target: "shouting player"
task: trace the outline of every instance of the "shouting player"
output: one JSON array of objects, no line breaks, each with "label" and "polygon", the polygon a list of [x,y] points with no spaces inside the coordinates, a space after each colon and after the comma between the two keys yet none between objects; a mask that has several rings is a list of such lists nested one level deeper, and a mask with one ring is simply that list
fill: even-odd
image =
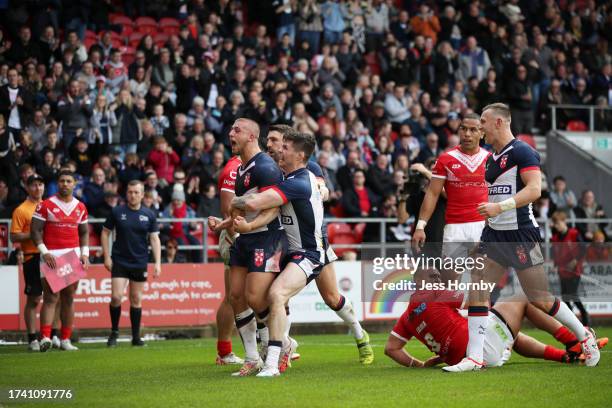
[{"label": "shouting player", "polygon": [[[251,224],[235,241],[230,250],[230,299],[235,316],[236,324],[245,348],[245,361],[239,372],[232,374],[238,376],[248,376],[258,371],[264,365],[257,349],[255,312],[258,312],[258,319],[265,320],[267,316],[267,297],[268,289],[276,276],[280,271],[280,262],[286,251],[287,239],[278,219],[277,212],[269,211],[269,217],[262,217],[261,211],[245,211],[245,223]],[[235,185],[236,198],[270,189],[282,181],[282,173],[274,161],[267,155],[262,152],[259,146],[259,126],[253,120],[239,117],[234,123],[229,134],[233,154],[240,155],[242,163],[239,167]],[[210,227],[216,230],[226,228],[234,219],[229,217],[218,225],[213,221]],[[253,222],[267,218],[267,223],[253,227]]]},{"label": "shouting player", "polygon": [[442,255],[454,257],[467,255],[466,251],[462,251],[463,244],[478,243],[485,224],[483,217],[477,210],[478,204],[487,200],[487,189],[485,181],[485,164],[490,153],[479,146],[481,136],[479,115],[469,114],[464,117],[459,128],[460,145],[440,155],[435,164],[432,171],[432,178],[426,193],[420,212],[413,239],[414,247],[422,246],[426,239],[425,227],[435,209],[439,196],[444,188],[447,195],[447,208],[445,216],[446,224],[444,228],[443,239]]},{"label": "shouting player", "polygon": [[[61,170],[58,176],[58,194],[41,202],[33,215],[31,227],[31,236],[41,255],[41,262],[45,262],[52,269],[56,269],[56,258],[73,250],[80,258],[86,270],[89,264],[88,229],[87,223],[88,217],[87,209],[83,203],[72,196],[76,181],[73,173],[67,170]],[[41,324],[40,331],[41,335],[40,348],[41,353],[47,351],[51,345],[51,336],[52,323],[58,301],[61,295],[61,326],[60,346],[61,350],[71,351],[78,350],[71,342],[72,327],[74,316],[73,298],[78,282],[72,284],[63,289],[58,293],[54,293],[43,276],[43,304],[40,315]]]},{"label": "shouting player", "polygon": [[[257,194],[234,198],[232,206],[241,210],[258,211],[281,206],[281,218],[289,243],[289,248],[286,258],[282,261],[286,265],[269,289],[268,299],[270,306],[268,322],[270,333],[267,356],[264,368],[257,376],[268,377],[280,375],[279,364],[281,349],[284,353],[284,366],[288,363],[295,345],[285,334],[287,316],[285,309],[287,302],[319,274],[325,259],[322,234],[323,208],[321,196],[315,175],[305,168],[316,143],[313,136],[303,133],[292,132],[284,135],[283,148],[280,165],[285,174],[285,180],[271,189]],[[243,221],[236,219],[236,224]]]},{"label": "shouting player", "polygon": [[[322,270],[315,278],[315,282],[323,300],[350,328],[357,344],[360,362],[364,364],[372,364],[375,355],[369,342],[369,335],[361,326],[354,312],[351,302],[341,295],[338,289],[336,276],[333,263],[337,258],[327,239],[327,227],[325,221],[322,225],[322,235],[325,251],[325,262]],[[274,160],[279,164],[283,151],[283,137],[296,131],[287,125],[271,125],[267,137],[267,151]],[[329,198],[329,191],[326,186],[321,168],[316,162],[308,161],[305,167],[315,175],[323,202]],[[291,322],[287,319],[286,333],[288,334]]]},{"label": "shouting player", "polygon": [[[462,292],[439,290],[417,290],[411,297],[407,309],[396,323],[386,343],[385,354],[401,365],[409,367],[430,367],[441,363],[456,364],[465,356],[468,340],[468,324],[466,318],[460,315],[458,311],[463,303],[463,296]],[[492,308],[486,324],[484,358],[485,364],[490,367],[501,366],[509,359],[512,350],[525,357],[537,358],[565,363],[581,362],[580,349],[577,338],[556,320],[527,302],[518,298],[505,302],[499,302]],[[566,351],[545,344],[519,331],[524,316],[538,328],[551,334],[566,346]],[[418,360],[404,350],[404,346],[413,336],[437,355],[425,361]],[[419,270],[414,276],[414,280],[420,288],[423,281],[430,283],[441,283],[439,271],[433,270]],[[600,339],[600,346],[607,344],[608,338]]]},{"label": "shouting player", "polygon": [[[541,196],[541,178],[539,154],[527,144],[514,138],[510,129],[511,115],[508,105],[496,103],[484,107],[481,117],[481,124],[487,143],[493,146],[494,152],[488,159],[485,176],[489,191],[489,202],[483,202],[478,207],[479,214],[488,218],[488,224],[483,230],[479,252],[486,257],[483,269],[473,269],[471,281],[498,282],[508,266],[515,269],[523,290],[532,304],[541,310],[548,313],[572,331],[581,344],[587,366],[594,366],[599,362],[600,354],[594,334],[585,328],[566,304],[553,296],[548,289],[547,278],[543,265],[544,259],[541,252],[539,227],[533,214],[532,203]],[[484,365],[483,350],[489,313],[488,309],[490,293],[486,291],[471,291],[469,300],[468,317],[469,339],[466,357],[456,365],[444,367],[444,371],[455,372],[478,370]]]},{"label": "shouting player", "polygon": [[[145,346],[144,342],[140,336],[140,325],[142,313],[142,295],[147,277],[147,265],[149,256],[148,245],[150,241],[154,262],[154,277],[158,278],[161,273],[161,248],[157,218],[154,212],[141,204],[144,197],[144,186],[140,180],[131,180],[127,186],[127,204],[114,207],[110,215],[105,222],[101,237],[104,259],[104,266],[111,274],[111,288],[112,292],[109,310],[111,321],[111,333],[107,341],[107,346],[112,347],[117,345],[122,298],[126,288],[129,282],[130,316],[133,346]],[[117,235],[112,248],[112,255],[109,246],[109,237],[114,229]]]}]

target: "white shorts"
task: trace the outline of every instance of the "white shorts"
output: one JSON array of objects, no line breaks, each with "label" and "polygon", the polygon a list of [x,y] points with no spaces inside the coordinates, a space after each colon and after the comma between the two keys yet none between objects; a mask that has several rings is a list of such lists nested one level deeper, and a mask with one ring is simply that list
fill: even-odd
[{"label": "white shorts", "polygon": [[511,332],[506,324],[496,315],[492,311],[489,314],[484,346],[484,362],[487,367],[499,367],[509,360],[514,340]]},{"label": "white shorts", "polygon": [[235,241],[236,237],[240,235],[236,233],[234,237],[230,237],[226,230],[222,230],[219,236],[219,252],[222,259],[225,265],[229,266],[230,252],[230,248]]},{"label": "white shorts", "polygon": [[445,225],[443,232],[443,237],[442,256],[451,258],[466,257],[471,249],[480,241],[481,235],[485,225],[485,221],[477,221],[473,222],[452,224]]},{"label": "white shorts", "polygon": [[[54,256],[54,257],[58,257],[63,255],[71,251],[75,251],[78,257],[82,256],[81,255],[81,251],[79,246],[75,248],[56,249],[52,249],[48,250],[50,254]],[[42,256],[40,258],[40,262],[41,264],[45,263]],[[44,275],[41,268],[41,272],[40,275],[42,279],[44,277]]]},{"label": "white shorts", "polygon": [[329,245],[326,251],[326,254],[325,265],[327,265],[338,260],[337,254],[336,254],[331,246],[332,245]]}]

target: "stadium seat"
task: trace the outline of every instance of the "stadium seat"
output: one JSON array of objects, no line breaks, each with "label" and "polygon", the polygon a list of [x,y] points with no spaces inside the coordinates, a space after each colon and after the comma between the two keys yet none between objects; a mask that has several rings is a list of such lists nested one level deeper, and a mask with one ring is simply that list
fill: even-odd
[{"label": "stadium seat", "polygon": [[[0,247],[3,248],[7,248],[8,246],[8,240],[9,234],[8,225],[4,224],[0,224]],[[5,261],[8,257],[9,252],[7,251],[1,251],[0,254],[0,261]]]},{"label": "stadium seat", "polygon": [[162,48],[166,43],[168,41],[169,35],[164,32],[158,32],[154,37],[154,43],[160,48]]},{"label": "stadium seat", "polygon": [[135,53],[136,51],[134,47],[129,46],[127,47],[122,47],[122,61],[123,61],[125,65],[129,66],[130,64],[134,62],[135,58]]},{"label": "stadium seat", "polygon": [[132,47],[137,48],[145,34],[137,31],[132,33],[129,37],[128,43],[130,47]]},{"label": "stadium seat", "polygon": [[566,130],[571,131],[589,131],[588,127],[583,121],[579,120],[572,120],[568,122]]},{"label": "stadium seat", "polygon": [[[333,242],[330,238],[330,244],[335,245],[358,244],[359,242],[353,234],[346,234],[342,234],[336,235],[335,234]],[[355,252],[358,250],[355,248],[339,248],[333,247],[334,251],[338,257],[342,257],[344,253],[349,252]]]},{"label": "stadium seat", "polygon": [[349,224],[344,223],[329,223],[327,226],[328,237],[331,243],[334,239],[337,236],[345,234],[346,235],[352,235],[353,232]]},{"label": "stadium seat", "polygon": [[365,223],[358,223],[353,227],[354,234],[358,242],[363,242],[363,237],[367,224]]},{"label": "stadium seat", "polygon": [[134,23],[130,17],[120,14],[114,14],[113,17],[109,16],[109,20],[111,24],[115,25],[128,26],[133,27]]},{"label": "stadium seat", "polygon": [[88,49],[93,45],[98,43],[98,39],[96,38],[90,37],[86,37],[83,42],[83,45]]},{"label": "stadium seat", "polygon": [[159,27],[162,32],[168,35],[178,35],[180,31],[180,22],[176,19],[168,17],[160,19],[159,23]]},{"label": "stadium seat", "polygon": [[534,149],[536,149],[536,144],[535,140],[532,135],[528,134],[519,134],[516,138],[528,144]]},{"label": "stadium seat", "polygon": [[329,208],[331,214],[335,217],[340,218],[344,217],[344,210],[340,203],[337,205]]},{"label": "stadium seat", "polygon": [[149,17],[140,17],[135,20],[135,26],[138,32],[145,34],[149,34],[153,35],[158,32],[158,26],[156,22],[153,18]]},{"label": "stadium seat", "polygon": [[98,34],[95,32],[90,30],[86,30],[85,35],[85,39],[91,38],[96,40],[97,42],[98,38]]}]

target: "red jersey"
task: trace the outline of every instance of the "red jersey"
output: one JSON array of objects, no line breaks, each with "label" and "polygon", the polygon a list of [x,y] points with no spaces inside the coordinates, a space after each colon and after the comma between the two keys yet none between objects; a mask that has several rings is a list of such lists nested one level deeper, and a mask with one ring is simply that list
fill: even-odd
[{"label": "red jersey", "polygon": [[439,156],[432,170],[432,177],[445,179],[444,186],[447,196],[446,224],[454,224],[481,221],[485,219],[477,212],[477,206],[481,203],[488,201],[488,192],[485,180],[485,170],[487,159],[491,153],[481,148],[473,155],[466,154],[457,146]]},{"label": "red jersey", "polygon": [[416,292],[412,295],[407,309],[396,323],[391,333],[406,342],[412,337],[416,338],[433,352],[441,357],[443,361],[449,365],[457,364],[465,357],[469,338],[467,319],[461,316],[457,310],[463,303],[463,293],[454,291],[433,291],[428,290]]},{"label": "red jersey", "polygon": [[[555,233],[552,237],[553,260],[560,278],[571,278],[581,276],[583,272],[583,262],[586,250],[586,244],[581,240],[580,233],[576,228],[568,228],[565,234]],[[576,261],[576,266],[572,269],[569,268],[569,263],[574,260]]]},{"label": "red jersey", "polygon": [[41,202],[37,207],[33,215],[34,218],[45,221],[43,232],[43,242],[49,250],[59,249],[76,248],[80,246],[78,230],[78,225],[87,223],[88,217],[88,213],[85,205],[77,199],[73,197],[71,202],[64,202],[56,196],[54,196]]},{"label": "red jersey", "polygon": [[234,156],[228,161],[219,176],[218,184],[218,188],[219,192],[224,191],[235,193],[235,184],[237,173],[237,168],[241,165],[241,161],[240,156]]}]

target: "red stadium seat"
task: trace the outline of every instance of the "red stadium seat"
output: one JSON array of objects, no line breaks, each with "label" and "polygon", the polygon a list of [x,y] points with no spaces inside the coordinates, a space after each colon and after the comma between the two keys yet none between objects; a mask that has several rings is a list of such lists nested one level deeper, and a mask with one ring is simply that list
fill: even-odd
[{"label": "red stadium seat", "polygon": [[536,149],[536,144],[535,140],[532,135],[528,134],[519,134],[516,138],[528,144],[534,149]]},{"label": "red stadium seat", "polygon": [[134,47],[129,46],[127,47],[123,47],[122,50],[122,60],[124,64],[128,66],[135,61],[135,53],[136,51]]},{"label": "red stadium seat", "polygon": [[159,23],[159,27],[162,32],[168,35],[178,35],[180,31],[180,22],[176,19],[168,17],[160,19]]},{"label": "red stadium seat", "polygon": [[358,242],[362,242],[365,229],[366,229],[366,223],[360,223],[355,225],[353,230],[354,232],[354,234]]},{"label": "red stadium seat", "polygon": [[156,22],[153,18],[149,17],[138,17],[135,22],[135,26],[138,32],[145,34],[149,34],[153,35],[158,32],[158,26]]},{"label": "red stadium seat", "polygon": [[583,121],[579,120],[572,120],[568,122],[566,130],[571,131],[589,131],[588,127]]},{"label": "red stadium seat", "polygon": [[133,27],[134,23],[130,17],[121,14],[117,14],[112,16],[109,16],[109,20],[111,24],[116,25],[128,26]]},{"label": "red stadium seat", "polygon": [[[332,243],[332,247],[335,244],[343,244],[341,245],[350,244],[358,244],[359,242],[353,234],[341,234],[334,236],[333,242],[330,238],[330,243]],[[333,247],[334,251],[339,257],[342,257],[344,253],[349,252],[355,252],[358,250],[355,248],[337,248]]]},{"label": "red stadium seat", "polygon": [[144,34],[140,32],[137,31],[132,33],[129,37],[128,43],[130,47],[132,47],[137,48],[140,43],[140,42],[144,36]]},{"label": "red stadium seat", "polygon": [[160,33],[155,34],[154,39],[154,43],[160,48],[162,48],[166,43],[168,41],[169,35],[163,32],[158,32]]},{"label": "red stadium seat", "polygon": [[336,236],[344,234],[348,235],[352,235],[353,231],[349,225],[345,223],[329,223],[327,226],[328,237],[331,243]]},{"label": "red stadium seat", "polygon": [[95,32],[90,30],[86,30],[85,35],[85,39],[91,38],[97,40],[98,40],[98,34]]},{"label": "red stadium seat", "polygon": [[[0,248],[8,248],[8,242],[9,234],[8,225],[4,224],[0,224]],[[3,261],[7,259],[9,253],[8,249],[6,250],[0,251],[0,261]]]},{"label": "red stadium seat", "polygon": [[83,42],[83,45],[88,49],[93,45],[98,43],[98,38],[86,37]]}]

